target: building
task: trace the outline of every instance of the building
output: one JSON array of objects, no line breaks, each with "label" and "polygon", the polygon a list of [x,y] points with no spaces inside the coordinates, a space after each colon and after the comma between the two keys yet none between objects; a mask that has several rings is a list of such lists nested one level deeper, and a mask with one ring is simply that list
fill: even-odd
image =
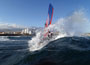
[{"label": "building", "polygon": [[27,28],[23,30],[22,29],[21,34],[32,34],[32,32]]}]

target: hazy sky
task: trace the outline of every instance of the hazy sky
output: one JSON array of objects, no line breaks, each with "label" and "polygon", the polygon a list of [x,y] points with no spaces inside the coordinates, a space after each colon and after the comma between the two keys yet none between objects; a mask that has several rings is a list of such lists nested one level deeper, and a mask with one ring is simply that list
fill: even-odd
[{"label": "hazy sky", "polygon": [[64,17],[68,17],[66,16],[71,15],[72,12],[76,10],[84,8],[86,13],[84,14],[88,17],[86,18],[90,18],[90,0],[0,0],[0,23],[5,23],[16,24],[26,26],[33,26],[44,27],[44,25],[46,21],[48,10],[49,3],[51,3],[53,5],[54,9],[54,16],[52,21],[53,21],[54,24],[59,18]]}]

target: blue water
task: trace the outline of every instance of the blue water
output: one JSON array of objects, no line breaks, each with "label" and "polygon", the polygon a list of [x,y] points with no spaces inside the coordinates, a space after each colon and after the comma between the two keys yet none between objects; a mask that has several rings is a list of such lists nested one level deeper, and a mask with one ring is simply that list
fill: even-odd
[{"label": "blue water", "polygon": [[30,52],[28,48],[29,48],[28,44],[28,40],[32,39],[30,38],[32,37],[8,37],[7,36],[8,40],[0,41],[0,65],[90,65],[90,37],[66,37],[58,39],[54,41],[52,41],[40,50],[32,52]]},{"label": "blue water", "polygon": [[0,65],[15,65],[13,64],[17,63],[25,57],[23,56],[26,56],[28,52],[29,54],[28,47],[29,49],[28,44],[28,40],[32,39],[31,38],[30,36],[25,36],[21,37],[23,36],[18,36],[6,37],[2,36],[4,37],[0,37]]}]

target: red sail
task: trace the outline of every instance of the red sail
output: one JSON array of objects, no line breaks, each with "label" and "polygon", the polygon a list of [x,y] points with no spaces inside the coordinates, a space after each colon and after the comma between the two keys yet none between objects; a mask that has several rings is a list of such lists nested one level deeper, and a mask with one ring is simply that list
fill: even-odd
[{"label": "red sail", "polygon": [[50,3],[49,5],[48,13],[48,17],[45,24],[45,27],[47,27],[51,24],[53,16],[53,7]]}]

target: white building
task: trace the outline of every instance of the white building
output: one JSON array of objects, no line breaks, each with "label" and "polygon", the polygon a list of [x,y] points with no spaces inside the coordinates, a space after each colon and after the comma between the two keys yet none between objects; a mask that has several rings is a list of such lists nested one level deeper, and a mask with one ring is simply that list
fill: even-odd
[{"label": "white building", "polygon": [[23,30],[22,30],[21,34],[32,34],[30,30],[27,28]]}]

